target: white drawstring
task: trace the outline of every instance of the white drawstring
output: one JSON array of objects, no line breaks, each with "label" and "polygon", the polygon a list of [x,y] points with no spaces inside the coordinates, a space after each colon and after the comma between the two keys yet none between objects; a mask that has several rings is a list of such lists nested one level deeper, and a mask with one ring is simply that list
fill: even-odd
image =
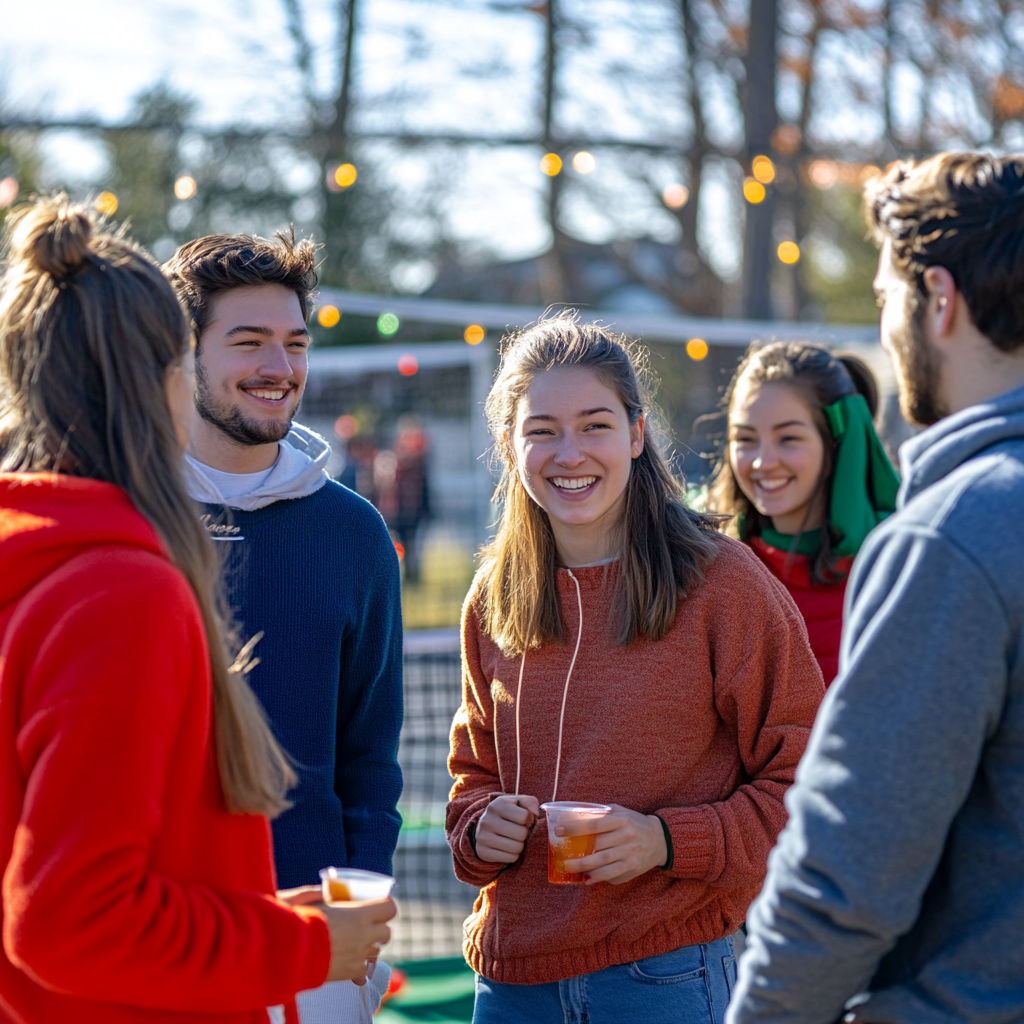
[{"label": "white drawstring", "polygon": [[[560,716],[557,752],[553,791],[551,801],[556,801],[561,759],[565,710],[569,685],[579,651],[583,626],[583,612],[580,585],[573,573],[567,569],[569,575],[575,585],[579,613],[577,638],[574,652],[565,681]],[[515,794],[518,798],[521,773],[520,719],[521,696],[526,650],[524,649],[522,656],[516,698],[516,736],[517,772]]]}]

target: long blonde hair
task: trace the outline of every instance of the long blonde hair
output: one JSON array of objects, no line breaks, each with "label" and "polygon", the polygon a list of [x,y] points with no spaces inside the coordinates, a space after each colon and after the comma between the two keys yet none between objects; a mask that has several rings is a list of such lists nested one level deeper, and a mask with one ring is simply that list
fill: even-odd
[{"label": "long blonde hair", "polygon": [[713,520],[685,507],[681,483],[674,478],[658,446],[651,392],[640,384],[651,380],[640,351],[595,325],[579,323],[572,313],[549,319],[506,341],[500,369],[485,404],[486,414],[503,470],[496,496],[502,510],[495,540],[483,550],[479,579],[482,628],[510,657],[566,635],[557,593],[555,541],[548,516],[528,494],[519,476],[512,440],[518,404],[536,375],[557,367],[577,367],[591,371],[622,400],[631,425],[646,413],[648,427],[642,453],[632,461],[621,524],[622,543],[616,601],[619,623],[617,641],[625,646],[641,635],[654,641],[662,638],[674,622],[680,600],[701,580],[703,570],[717,554]]},{"label": "long blonde hair", "polygon": [[177,436],[164,391],[165,376],[189,352],[191,338],[185,315],[169,283],[147,255],[121,236],[98,232],[95,217],[84,207],[58,196],[40,199],[16,212],[9,221],[4,246],[6,264],[0,305],[0,470],[18,472],[54,471],[104,481],[123,488],[156,531],[195,593],[208,641],[218,764],[226,805],[230,811],[274,815],[289,807],[285,794],[297,780],[244,677],[244,666],[229,656],[227,633],[219,607],[219,570],[212,545],[183,486]]}]

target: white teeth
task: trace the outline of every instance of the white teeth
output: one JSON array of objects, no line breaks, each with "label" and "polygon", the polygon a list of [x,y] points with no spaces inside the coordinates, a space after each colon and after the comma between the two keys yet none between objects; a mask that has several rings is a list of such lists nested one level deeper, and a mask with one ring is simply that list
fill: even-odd
[{"label": "white teeth", "polygon": [[287,392],[282,390],[249,389],[248,393],[263,399],[274,400],[279,400],[283,398]]},{"label": "white teeth", "polygon": [[593,484],[597,478],[593,476],[580,478],[570,478],[558,477],[550,478],[553,485],[565,490],[581,490],[586,488]]},{"label": "white teeth", "polygon": [[772,480],[760,480],[756,481],[757,486],[764,490],[771,491],[777,490],[789,483],[789,479],[774,479]]}]

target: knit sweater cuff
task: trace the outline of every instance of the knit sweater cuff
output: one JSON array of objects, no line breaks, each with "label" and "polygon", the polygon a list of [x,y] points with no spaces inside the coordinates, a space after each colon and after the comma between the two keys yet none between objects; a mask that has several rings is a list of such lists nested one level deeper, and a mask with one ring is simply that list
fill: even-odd
[{"label": "knit sweater cuff", "polygon": [[721,873],[724,867],[725,853],[724,835],[718,816],[708,804],[695,807],[677,807],[660,809],[654,813],[665,823],[672,840],[672,862],[665,870],[669,876],[712,883]]},{"label": "knit sweater cuff", "polygon": [[326,982],[331,960],[331,942],[329,929],[324,914],[314,907],[300,905],[292,908],[298,916],[302,918],[309,924],[312,955],[306,958],[303,965],[306,975],[298,990],[303,991],[310,988],[318,988]]},{"label": "knit sweater cuff", "polygon": [[500,863],[483,861],[478,857],[475,847],[475,831],[486,805],[486,801],[481,808],[466,821],[460,822],[460,827],[450,838],[456,875],[461,881],[480,887],[487,885],[497,876],[505,865]]}]

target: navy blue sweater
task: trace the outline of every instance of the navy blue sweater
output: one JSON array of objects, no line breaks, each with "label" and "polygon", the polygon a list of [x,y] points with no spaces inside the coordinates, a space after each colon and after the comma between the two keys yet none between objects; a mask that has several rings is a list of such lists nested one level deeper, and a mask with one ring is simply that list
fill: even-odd
[{"label": "navy blue sweater", "polygon": [[282,888],[318,883],[319,868],[349,865],[390,874],[401,820],[396,807],[403,786],[397,755],[402,716],[402,635],[399,569],[395,550],[383,521],[371,504],[332,480],[310,496],[273,503],[256,511],[226,510],[207,504],[212,536],[234,540],[216,545],[225,557],[227,594],[243,639],[264,632],[253,653],[260,660],[248,677],[280,742],[295,761],[301,783],[288,795],[295,805],[272,823],[278,884]]}]

